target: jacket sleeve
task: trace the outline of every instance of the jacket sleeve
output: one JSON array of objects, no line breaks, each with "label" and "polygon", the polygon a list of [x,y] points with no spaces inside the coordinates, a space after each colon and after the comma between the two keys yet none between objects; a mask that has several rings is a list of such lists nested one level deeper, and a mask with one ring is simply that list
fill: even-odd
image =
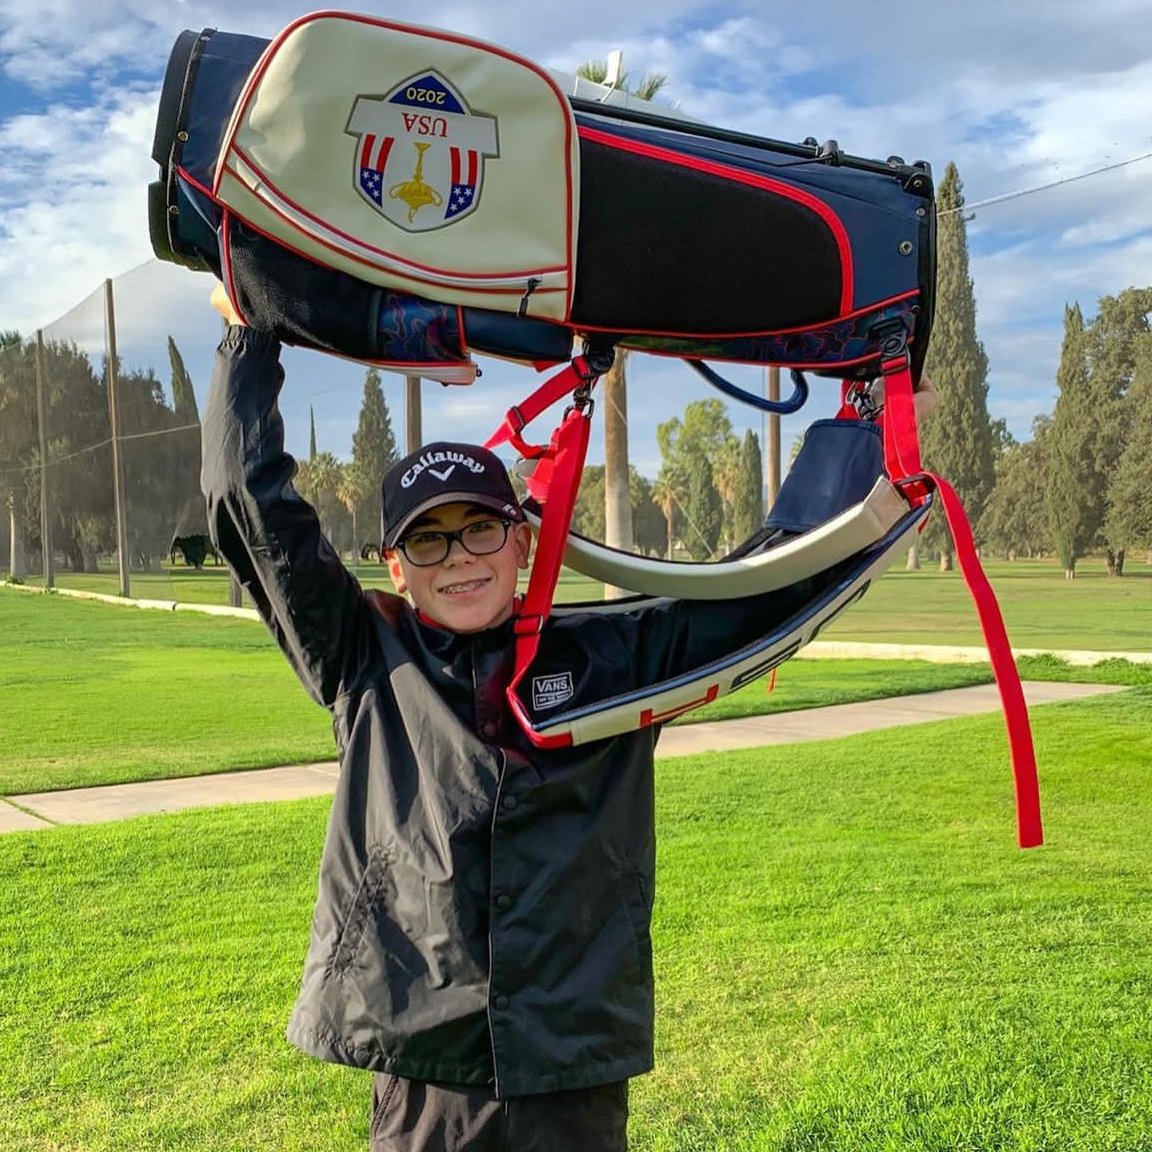
[{"label": "jacket sleeve", "polygon": [[311,697],[329,708],[369,660],[365,647],[372,630],[364,625],[368,610],[362,589],[323,534],[315,510],[293,488],[296,462],[284,449],[284,425],[277,404],[284,377],[277,340],[267,333],[232,325],[218,348],[203,426],[202,483],[212,541],[247,592]]}]

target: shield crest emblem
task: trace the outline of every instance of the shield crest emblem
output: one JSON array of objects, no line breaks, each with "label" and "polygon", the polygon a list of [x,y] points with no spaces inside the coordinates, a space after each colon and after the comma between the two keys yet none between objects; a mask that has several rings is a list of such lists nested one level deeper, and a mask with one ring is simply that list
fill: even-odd
[{"label": "shield crest emblem", "polygon": [[345,132],[358,138],[353,181],[361,197],[393,224],[407,232],[418,233],[447,227],[467,217],[478,207],[481,198],[485,160],[499,158],[497,117],[471,111],[462,94],[443,76],[428,70],[400,83],[383,97],[357,96]]}]

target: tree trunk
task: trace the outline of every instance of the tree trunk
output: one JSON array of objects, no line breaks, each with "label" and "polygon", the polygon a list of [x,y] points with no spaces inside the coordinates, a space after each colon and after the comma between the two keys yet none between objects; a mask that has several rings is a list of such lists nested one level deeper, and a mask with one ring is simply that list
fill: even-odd
[{"label": "tree trunk", "polygon": [[941,550],[939,558],[939,571],[944,572],[952,571],[953,566],[953,556],[951,552],[946,550]]},{"label": "tree trunk", "polygon": [[1122,577],[1125,554],[1125,550],[1121,549],[1115,552],[1109,548],[1106,553],[1106,560],[1108,575],[1111,577]]},{"label": "tree trunk", "polygon": [[[629,484],[628,436],[625,355],[618,352],[614,363],[602,380],[605,440],[605,542],[608,546],[630,552],[634,550],[634,536]],[[605,595],[609,598],[619,598],[628,594],[628,590],[605,585]]]},{"label": "tree trunk", "polygon": [[919,549],[919,543],[914,543],[909,548],[907,553],[905,569],[908,571],[919,571],[921,567]]},{"label": "tree trunk", "polygon": [[9,577],[12,581],[21,583],[27,578],[27,569],[23,538],[19,521],[17,499],[10,493],[7,504],[9,514],[10,546]]}]

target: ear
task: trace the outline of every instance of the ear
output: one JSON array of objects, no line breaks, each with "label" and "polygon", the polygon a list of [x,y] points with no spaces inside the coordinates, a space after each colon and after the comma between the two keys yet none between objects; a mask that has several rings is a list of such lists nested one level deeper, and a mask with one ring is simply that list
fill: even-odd
[{"label": "ear", "polygon": [[397,593],[402,595],[406,593],[408,588],[401,564],[400,554],[397,550],[387,549],[382,554],[388,568],[390,578]]},{"label": "ear", "polygon": [[532,537],[531,527],[526,523],[517,523],[512,525],[512,529],[516,559],[518,568],[523,569],[528,569]]}]

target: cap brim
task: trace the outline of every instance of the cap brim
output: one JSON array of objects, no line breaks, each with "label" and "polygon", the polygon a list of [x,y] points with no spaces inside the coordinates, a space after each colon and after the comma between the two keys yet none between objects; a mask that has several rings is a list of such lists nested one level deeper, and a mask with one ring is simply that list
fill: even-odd
[{"label": "cap brim", "polygon": [[395,525],[389,528],[384,537],[383,546],[388,549],[393,549],[412,523],[420,517],[435,508],[450,503],[459,503],[488,508],[499,513],[502,517],[515,522],[522,522],[526,518],[520,506],[489,495],[466,491],[461,492],[440,493],[412,509],[406,516]]}]

